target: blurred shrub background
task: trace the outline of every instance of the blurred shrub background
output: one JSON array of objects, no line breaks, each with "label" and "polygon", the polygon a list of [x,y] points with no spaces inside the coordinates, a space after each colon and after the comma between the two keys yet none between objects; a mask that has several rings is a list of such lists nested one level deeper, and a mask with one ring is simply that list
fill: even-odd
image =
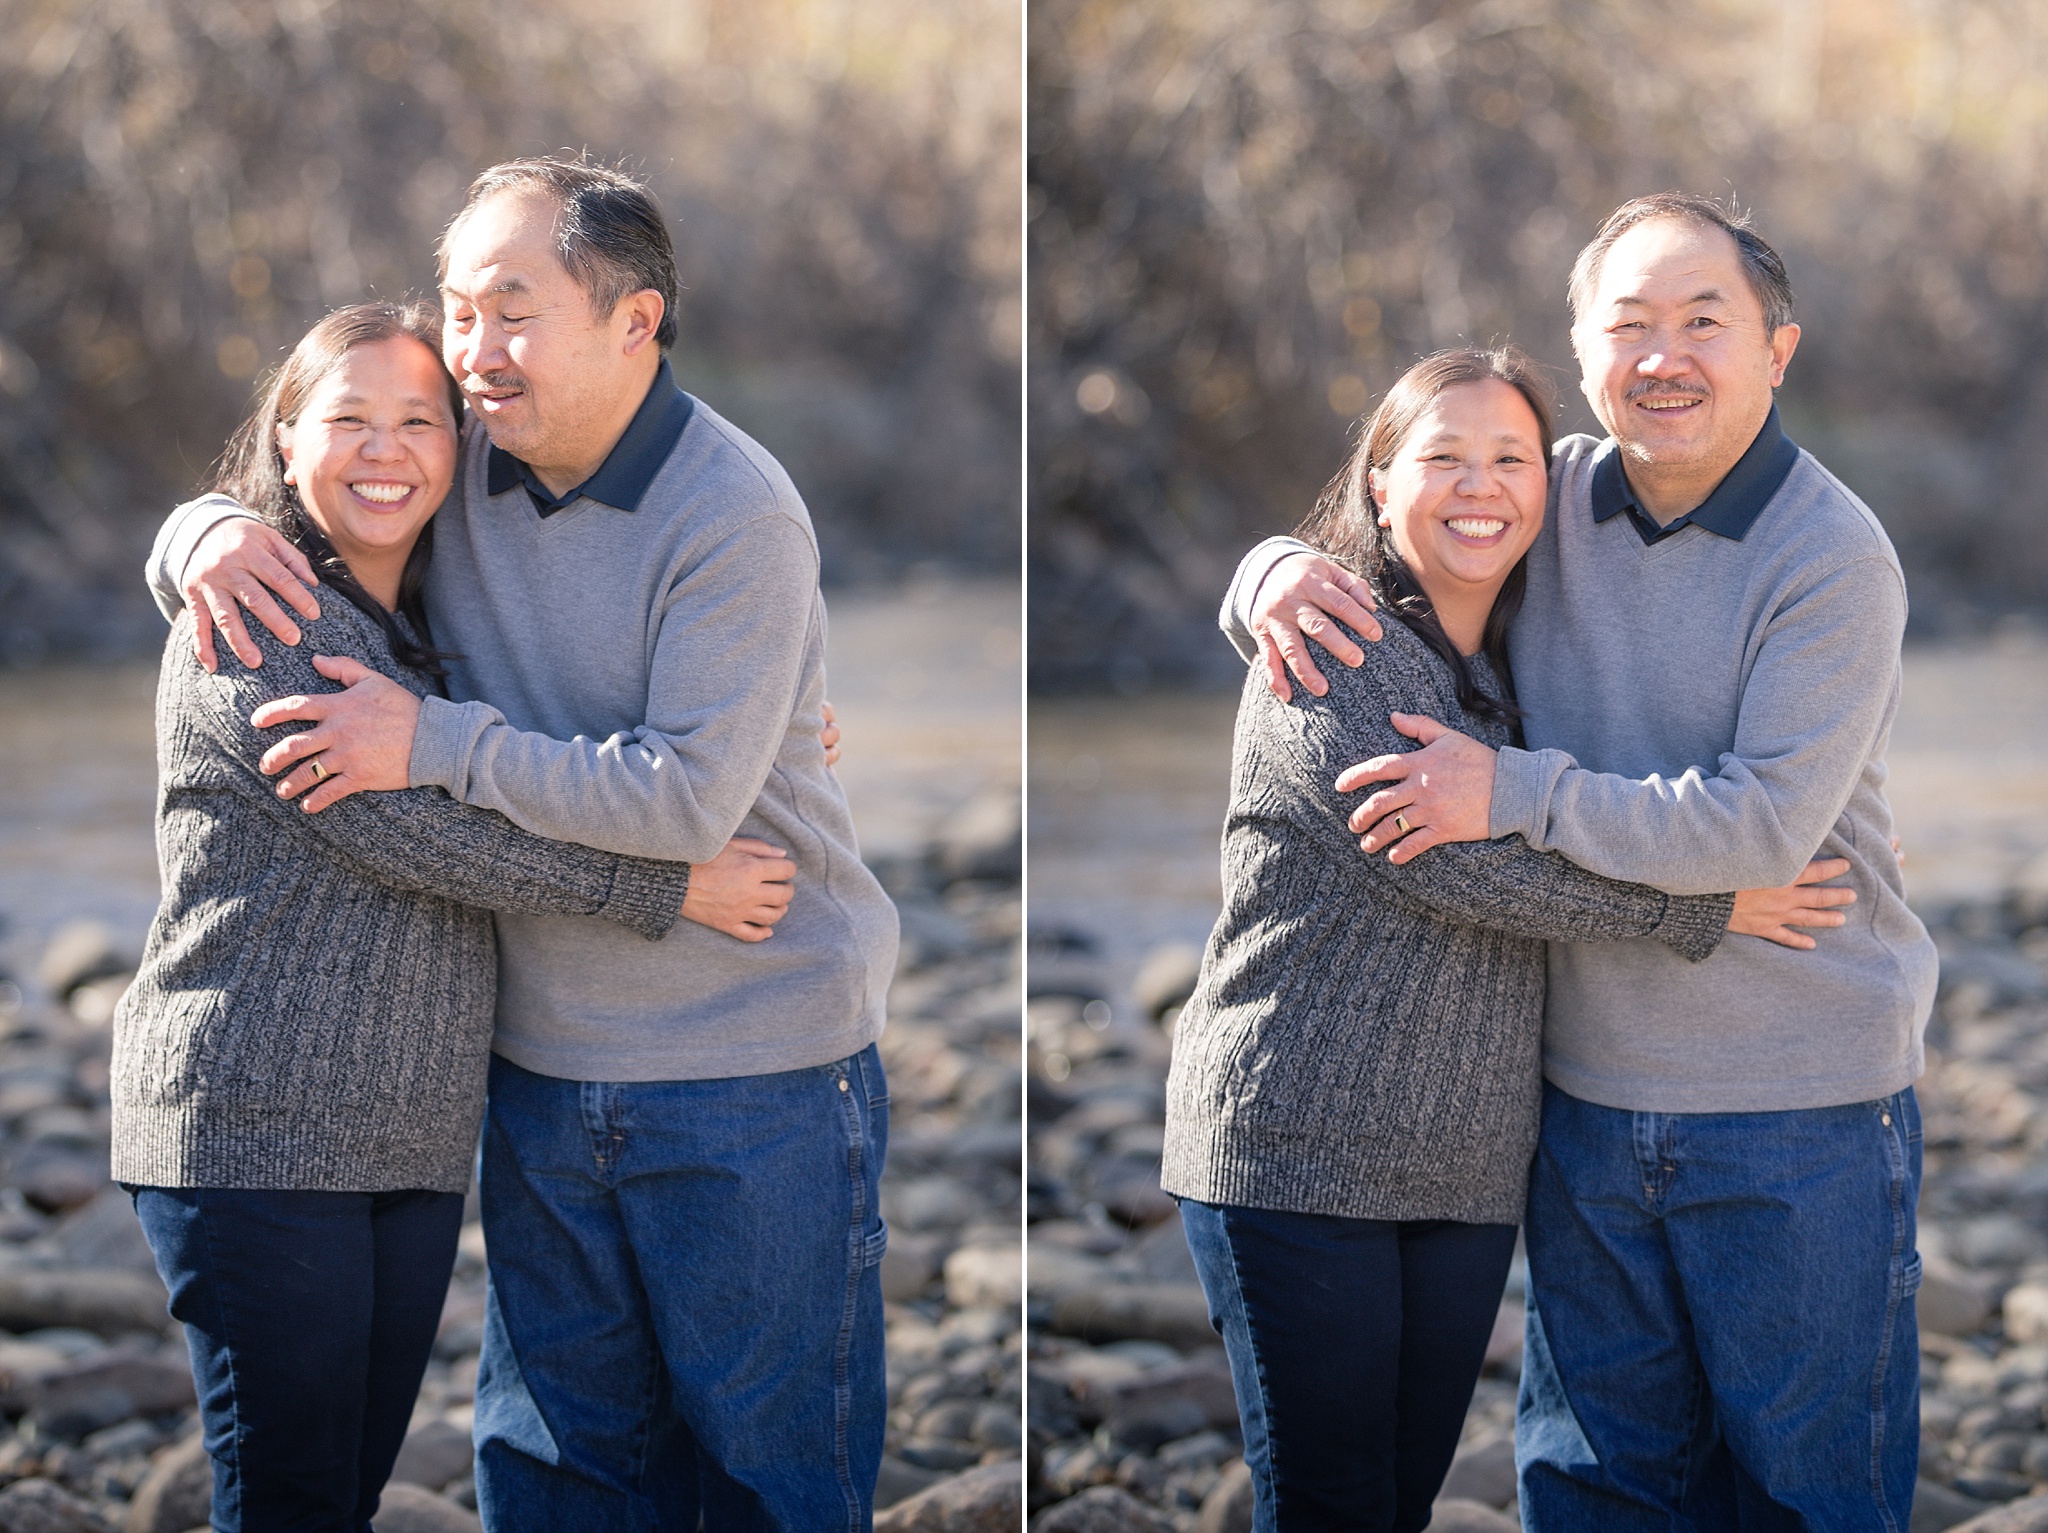
[{"label": "blurred shrub background", "polygon": [[1618,201],[1671,185],[1741,199],[1789,261],[1805,335],[1780,400],[1790,429],[1879,512],[1905,559],[1919,631],[1953,631],[2048,601],[2048,368],[2048,6],[2017,0],[1032,0],[1029,25],[1030,614],[1034,686],[1046,691],[1238,680],[1242,671],[1213,629],[1213,611],[1236,558],[1255,536],[1292,526],[1340,461],[1354,417],[1419,353],[1459,341],[1512,337],[1559,370],[1569,429],[1597,429],[1575,386],[1564,293],[1571,257]]},{"label": "blurred shrub background", "polygon": [[164,511],[203,480],[260,376],[325,309],[368,294],[432,293],[432,246],[476,170],[513,154],[583,149],[646,175],[669,212],[683,275],[679,377],[780,456],[811,503],[831,580],[884,580],[914,560],[1008,574],[1018,555],[1020,271],[1017,201],[1020,92],[1018,0],[0,0],[0,538],[0,660],[155,648],[163,631],[139,583],[140,560]]}]

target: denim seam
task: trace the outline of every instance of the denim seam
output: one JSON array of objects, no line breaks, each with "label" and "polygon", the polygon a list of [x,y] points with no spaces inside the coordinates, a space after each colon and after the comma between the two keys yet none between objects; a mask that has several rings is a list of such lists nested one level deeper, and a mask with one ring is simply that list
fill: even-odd
[{"label": "denim seam", "polygon": [[865,1108],[865,1079],[863,1075],[862,1103],[856,1103],[845,1063],[832,1065],[827,1072],[843,1089],[836,1092],[842,1103],[842,1117],[849,1135],[847,1148],[851,1213],[846,1251],[847,1275],[841,1321],[834,1348],[834,1407],[833,1440],[834,1464],[845,1503],[849,1533],[857,1533],[861,1525],[860,1495],[851,1475],[850,1428],[852,1407],[851,1388],[851,1352],[857,1317],[859,1287],[863,1273],[864,1241],[862,1231],[867,1211],[864,1182],[864,1131],[860,1120]]},{"label": "denim seam", "polygon": [[1885,1533],[1900,1533],[1885,1492],[1884,1481],[1884,1447],[1889,1418],[1885,1405],[1885,1387],[1903,1287],[1905,1230],[1904,1186],[1907,1173],[1903,1143],[1904,1127],[1900,1101],[1897,1096],[1871,1106],[1892,1120],[1889,1125],[1879,1124],[1889,1169],[1893,1237],[1885,1312],[1871,1383],[1871,1489]]},{"label": "denim seam", "polygon": [[[216,1290],[212,1306],[218,1319],[222,1343],[221,1352],[227,1367],[232,1428],[226,1449],[232,1460],[234,1505],[231,1520],[232,1526],[239,1528],[242,1522],[241,1507],[244,1491],[244,1481],[240,1453],[243,1428],[240,1415],[240,1395],[236,1365],[237,1351],[229,1334],[228,1311],[224,1300]],[[201,1235],[206,1244],[208,1268],[218,1282],[220,1267],[215,1251],[210,1215],[203,1202],[195,1197],[194,1207],[197,1214]]]},{"label": "denim seam", "polygon": [[[1230,1260],[1230,1278],[1237,1308],[1243,1317],[1246,1341],[1259,1394],[1258,1405],[1266,1446],[1265,1482],[1264,1489],[1272,1510],[1272,1518],[1276,1525],[1280,1509],[1278,1503],[1277,1443],[1272,1416],[1268,1406],[1269,1388],[1249,1305],[1245,1301],[1241,1274],[1234,1242],[1231,1237],[1229,1210],[1219,1204],[1218,1211],[1225,1236],[1224,1245]],[[1255,1479],[1255,1530],[1258,1526],[1256,1492],[1259,1488]]]}]

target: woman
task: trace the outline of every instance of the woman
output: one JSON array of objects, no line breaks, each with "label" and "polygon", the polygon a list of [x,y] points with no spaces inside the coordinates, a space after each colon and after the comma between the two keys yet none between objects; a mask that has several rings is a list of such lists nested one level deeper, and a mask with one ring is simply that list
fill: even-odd
[{"label": "woman", "polygon": [[1422,1529],[1455,1449],[1511,1260],[1538,1123],[1545,942],[1654,937],[1697,962],[1729,928],[1766,936],[1811,890],[1682,897],[1601,878],[1519,839],[1440,846],[1401,864],[1361,853],[1333,780],[1355,760],[1412,746],[1390,726],[1391,713],[1427,714],[1496,746],[1514,741],[1516,714],[1504,646],[1528,551],[1542,523],[1552,434],[1549,390],[1529,359],[1511,349],[1438,353],[1408,370],[1365,424],[1351,460],[1325,493],[1302,535],[1368,579],[1391,616],[1371,666],[1337,669],[1327,695],[1280,702],[1255,671],[1241,697],[1225,842],[1226,898],[1194,995],[1176,1025],[1163,1167],[1229,1356],[1254,1480],[1255,1529]]},{"label": "woman", "polygon": [[218,488],[292,538],[337,595],[291,648],[258,631],[265,664],[249,671],[225,655],[218,676],[198,665],[186,614],[167,641],[157,704],[160,782],[157,834],[165,890],[139,975],[115,1016],[113,1168],[136,1208],[189,1341],[214,1475],[213,1528],[366,1530],[408,1425],[451,1273],[482,1108],[496,984],[492,909],[603,916],[658,940],[681,914],[730,930],[743,917],[764,935],[788,899],[787,861],[731,848],[703,868],[624,857],[542,839],[433,790],[357,794],[313,815],[281,800],[257,764],[272,739],[248,723],[260,704],[284,694],[333,690],[311,665],[313,653],[350,657],[424,694],[438,672],[419,599],[431,517],[453,484],[461,399],[440,361],[440,318],[427,308],[365,303],[329,314],[300,343],[230,447]]}]

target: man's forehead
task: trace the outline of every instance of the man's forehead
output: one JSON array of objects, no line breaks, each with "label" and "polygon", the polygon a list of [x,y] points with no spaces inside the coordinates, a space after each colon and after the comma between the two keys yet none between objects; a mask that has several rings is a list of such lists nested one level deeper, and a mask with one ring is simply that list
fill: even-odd
[{"label": "man's forehead", "polygon": [[447,273],[441,286],[466,296],[480,296],[483,291],[513,286],[528,291],[548,284],[552,278],[568,276],[554,248],[555,208],[539,199],[502,193],[471,208],[451,232],[447,244]]},{"label": "man's forehead", "polygon": [[1731,302],[1753,295],[1742,270],[1740,249],[1727,231],[1674,218],[1652,219],[1625,232],[1606,253],[1600,268],[1594,303],[1603,307],[1646,306],[1653,304]]}]

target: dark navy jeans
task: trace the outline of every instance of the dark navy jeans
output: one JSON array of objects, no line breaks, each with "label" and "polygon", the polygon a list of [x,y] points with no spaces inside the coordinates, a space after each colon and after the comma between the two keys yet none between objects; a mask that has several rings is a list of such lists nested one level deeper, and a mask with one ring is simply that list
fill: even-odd
[{"label": "dark navy jeans", "polygon": [[492,1280],[476,1405],[478,1504],[491,1533],[626,1533],[704,1527],[717,1533],[869,1529],[886,1416],[879,1270],[886,1235],[876,1201],[889,1113],[879,1055],[875,1049],[817,1068],[729,1079],[621,1084],[556,1080],[492,1059],[480,1189]]},{"label": "dark navy jeans", "polygon": [[1254,1490],[1254,1533],[1410,1533],[1423,1528],[1455,1451],[1500,1302],[1515,1243],[1515,1227],[1434,1221],[1388,1222],[1181,1201],[1182,1221],[1211,1312],[1229,1359]]},{"label": "dark navy jeans", "polygon": [[365,1533],[406,1433],[445,1301],[461,1226],[463,1195],[424,1191],[377,1193],[147,1188],[132,1189],[137,1213],[170,1296],[170,1311],[186,1328],[208,1452],[213,1461],[212,1527],[219,1533]]},{"label": "dark navy jeans", "polygon": [[1919,1455],[1915,1216],[1921,1169],[1920,1115],[1911,1089],[1882,1100],[1813,1110],[1719,1114],[1667,1114],[1602,1108],[1547,1086],[1526,1229],[1531,1296],[1517,1432],[1522,1517],[1530,1533],[1625,1533],[1703,1530],[1905,1533]]}]

